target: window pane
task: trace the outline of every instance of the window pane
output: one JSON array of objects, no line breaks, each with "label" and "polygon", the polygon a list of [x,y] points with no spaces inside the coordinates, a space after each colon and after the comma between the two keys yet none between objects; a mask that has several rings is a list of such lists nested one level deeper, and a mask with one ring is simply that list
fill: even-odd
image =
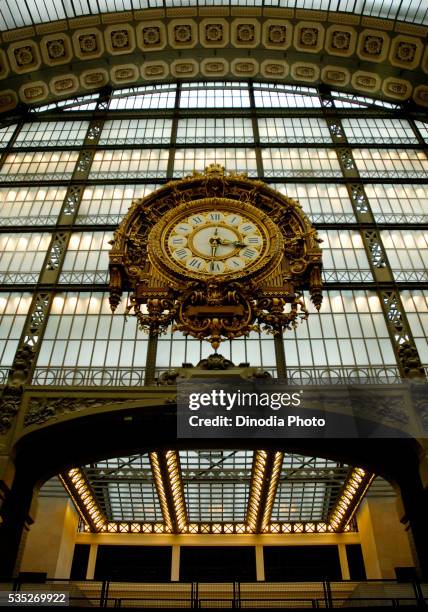
[{"label": "window pane", "polygon": [[79,146],[83,144],[89,125],[89,121],[74,121],[40,122],[25,123],[20,131],[14,144],[16,148],[27,146]]},{"label": "window pane", "polygon": [[142,198],[158,188],[160,185],[130,185],[111,185],[89,186],[85,188],[79,208],[76,224],[119,224],[128,210],[134,200]]},{"label": "window pane", "polygon": [[180,107],[189,109],[194,108],[242,108],[250,106],[250,101],[248,89],[245,84],[227,84],[219,82],[217,83],[201,84],[183,83],[183,86],[180,99]]},{"label": "window pane", "polygon": [[55,296],[38,358],[33,380],[33,384],[78,385],[97,385],[119,386],[142,385],[144,381],[144,371],[147,349],[147,336],[137,329],[136,318],[131,317],[125,322],[124,311],[124,304],[120,305],[115,315],[111,313],[107,293],[85,292],[65,292]]},{"label": "window pane", "polygon": [[400,184],[366,184],[365,189],[373,213],[376,221],[382,223],[428,223],[428,186],[424,185]]},{"label": "window pane", "polygon": [[109,242],[113,237],[113,232],[108,231],[106,232],[76,232],[71,235],[63,265],[62,271],[60,275],[60,283],[93,283],[108,283],[108,273],[109,259],[108,254],[111,248]]},{"label": "window pane", "polygon": [[302,205],[302,209],[313,223],[355,223],[355,216],[348,192],[345,185],[315,183],[311,184],[299,183],[275,183],[270,186],[287,196],[297,200]]},{"label": "window pane", "polygon": [[176,95],[176,85],[158,85],[155,87],[139,87],[119,90],[113,93],[109,108],[112,110],[156,109],[165,109],[174,107]]},{"label": "window pane", "polygon": [[370,270],[370,265],[366,255],[360,232],[342,229],[340,230],[326,230],[318,232],[319,237],[322,241],[321,246],[323,254],[323,277],[326,282],[373,282],[373,278]]},{"label": "window pane", "polygon": [[425,178],[428,171],[428,159],[423,151],[408,149],[354,149],[353,154],[357,167],[362,177],[397,178]]},{"label": "window pane", "polygon": [[14,132],[16,128],[16,125],[11,125],[4,127],[0,128],[0,149],[6,148],[8,144],[13,135]]},{"label": "window pane", "polygon": [[9,284],[36,283],[43,266],[44,259],[51,240],[51,235],[47,233],[12,233],[8,234],[0,234],[0,282]]},{"label": "window pane", "polygon": [[261,150],[265,177],[307,177],[312,176],[321,177],[325,176],[338,177],[342,176],[338,159],[334,150],[324,149],[290,148],[265,148]]},{"label": "window pane", "polygon": [[419,121],[415,121],[416,126],[418,129],[423,139],[427,142],[428,142],[428,123],[426,122]]},{"label": "window pane", "polygon": [[281,118],[272,117],[270,118],[258,118],[258,124],[260,137],[260,141],[264,143],[303,143],[307,142],[312,143],[318,143],[331,142],[331,138],[327,123],[324,119],[312,118],[297,118],[299,117]]},{"label": "window pane", "polygon": [[32,187],[0,188],[0,225],[6,226],[15,225],[32,225],[36,226],[54,224],[56,223],[67,191],[66,187],[53,187]]},{"label": "window pane", "polygon": [[399,281],[416,282],[426,282],[428,279],[428,232],[421,230],[400,230],[385,230],[381,231],[381,236],[395,280]]},{"label": "window pane", "polygon": [[284,85],[267,85],[255,84],[254,89],[255,107],[270,108],[314,108],[321,107],[321,102],[318,96],[316,89],[303,87],[295,87]]},{"label": "window pane", "polygon": [[179,455],[186,505],[190,522],[244,522],[246,515],[254,452],[245,450],[216,450],[212,451],[200,450],[181,450]]},{"label": "window pane", "polygon": [[296,454],[285,453],[281,469],[277,492],[272,511],[272,521],[288,522],[303,521],[326,521],[338,497],[342,484],[348,473],[349,466],[323,458],[309,457]]},{"label": "window pane", "polygon": [[31,303],[32,299],[32,295],[28,293],[11,293],[7,292],[0,295],[0,384],[5,384],[7,379],[9,368],[12,364],[14,359],[18,344]]},{"label": "window pane", "polygon": [[224,143],[228,142],[239,143],[253,143],[254,139],[251,119],[233,117],[231,118],[191,118],[179,120],[178,124],[176,141],[180,144],[191,143]]},{"label": "window pane", "polygon": [[47,180],[62,180],[71,179],[78,157],[78,153],[74,151],[56,152],[18,152],[9,154],[0,170],[1,180],[6,182],[28,180],[26,181]]},{"label": "window pane", "polygon": [[225,167],[227,172],[247,173],[250,176],[257,176],[256,154],[254,149],[242,148],[205,148],[191,149],[177,149],[175,155],[174,172],[174,176],[178,177],[190,174],[195,170],[202,171],[209,165],[213,163],[218,163]]},{"label": "window pane", "polygon": [[[289,377],[313,381],[329,381],[339,378],[359,378],[364,380],[368,377],[397,379],[399,375],[394,354],[385,322],[380,312],[381,307],[377,293],[363,290],[345,291],[329,290],[325,295],[321,309],[318,314],[311,305],[308,322],[303,322],[293,331],[288,331],[283,337]],[[315,339],[319,339],[325,349],[321,352],[310,349]],[[320,326],[313,324],[317,318],[320,322]]]},{"label": "window pane", "polygon": [[[149,522],[162,522],[163,518],[160,504],[153,477],[149,456],[145,453],[141,455],[134,455],[126,457],[110,458],[94,463],[88,464],[80,468],[90,483],[100,508],[109,521]],[[106,474],[108,474],[108,480],[106,483]]]},{"label": "window pane", "polygon": [[168,119],[157,118],[155,119],[135,119],[107,120],[104,124],[99,141],[99,145],[114,144],[169,144],[171,136],[172,120]]},{"label": "window pane", "polygon": [[342,123],[347,138],[350,143],[404,143],[406,144],[417,143],[418,141],[410,125],[406,120],[400,119],[373,119],[353,118],[349,119],[343,118]]},{"label": "window pane", "polygon": [[405,310],[421,361],[427,368],[428,364],[428,290],[418,290],[414,289],[400,291],[400,296]]},{"label": "window pane", "polygon": [[166,174],[169,153],[167,149],[146,149],[142,150],[122,149],[124,150],[104,151],[96,151],[90,173],[90,178],[103,179],[142,178],[164,178]]}]

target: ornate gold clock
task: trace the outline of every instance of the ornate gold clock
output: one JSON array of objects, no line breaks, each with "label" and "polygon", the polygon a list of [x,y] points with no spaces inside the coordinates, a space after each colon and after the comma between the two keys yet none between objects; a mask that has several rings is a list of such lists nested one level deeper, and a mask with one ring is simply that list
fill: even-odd
[{"label": "ornate gold clock", "polygon": [[168,184],[149,196],[134,203],[115,234],[110,255],[110,304],[114,312],[124,290],[129,290],[127,313],[137,316],[141,328],[152,333],[163,333],[172,322],[175,329],[200,339],[208,339],[215,349],[222,340],[235,338],[259,329],[276,334],[296,325],[299,319],[308,317],[302,297],[302,289],[308,288],[315,306],[319,308],[322,300],[321,253],[316,233],[298,203],[276,192],[263,183],[251,180],[243,175],[225,175],[223,168],[213,164],[204,174],[196,174]]},{"label": "ornate gold clock", "polygon": [[284,246],[284,242],[278,227],[263,213],[248,203],[237,203],[226,198],[213,197],[195,201],[190,204],[185,203],[170,211],[154,226],[149,236],[148,247],[148,256],[153,265],[169,279],[173,281],[180,277],[184,279],[192,278],[203,281],[208,281],[217,277],[223,282],[244,278],[248,279],[265,275],[280,263]]}]

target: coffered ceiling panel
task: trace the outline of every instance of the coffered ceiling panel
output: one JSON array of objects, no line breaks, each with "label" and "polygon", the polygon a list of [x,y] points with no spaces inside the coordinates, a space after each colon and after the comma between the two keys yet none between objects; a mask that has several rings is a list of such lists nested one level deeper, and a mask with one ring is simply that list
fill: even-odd
[{"label": "coffered ceiling panel", "polygon": [[215,2],[215,7],[208,2],[145,0],[63,1],[59,3],[8,0],[0,5],[0,23],[3,28],[0,45],[0,112],[11,110],[19,104],[39,104],[108,86],[115,88],[136,84],[192,79],[261,79],[290,84],[322,84],[352,92],[367,94],[392,101],[412,100],[422,106],[428,106],[428,52],[425,42],[428,31],[428,9],[426,2],[341,0],[288,0]]}]

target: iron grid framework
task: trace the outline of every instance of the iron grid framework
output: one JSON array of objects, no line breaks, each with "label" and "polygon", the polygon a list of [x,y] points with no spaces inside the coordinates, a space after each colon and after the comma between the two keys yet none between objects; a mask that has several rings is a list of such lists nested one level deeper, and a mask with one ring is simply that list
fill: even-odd
[{"label": "iron grid framework", "polygon": [[[283,356],[270,337],[256,334],[222,345],[222,353],[236,363],[250,363],[296,383],[339,380],[375,380],[398,381],[405,371],[399,348],[408,344],[415,349],[422,364],[428,364],[426,333],[428,326],[427,238],[428,200],[426,141],[427,117],[420,111],[369,98],[313,88],[263,84],[210,82],[161,85],[94,94],[32,109],[27,116],[0,124],[0,284],[0,375],[3,382],[19,348],[32,345],[35,357],[31,373],[33,385],[124,387],[150,382],[163,371],[188,363],[195,364],[211,352],[208,346],[174,333],[161,337],[156,347],[136,330],[135,322],[110,313],[107,297],[108,240],[133,200],[172,180],[218,160],[230,171],[244,172],[262,179],[289,196],[298,199],[324,239],[325,302],[319,315],[312,313],[307,323],[285,336]],[[131,457],[86,469],[104,514],[121,519],[161,525],[161,511],[145,459]],[[322,525],[344,478],[344,468],[317,464],[304,467],[290,466],[286,475],[284,462],[272,511],[277,530],[286,525]],[[198,533],[203,520],[216,520],[207,500],[234,497],[240,503],[230,505],[222,525],[240,524],[251,489],[244,464],[242,481],[222,479],[218,470],[195,481],[186,470],[181,472],[189,525]],[[195,502],[195,495],[200,493],[206,503]]]},{"label": "iron grid framework", "polygon": [[[111,316],[106,299],[109,240],[132,201],[152,191],[169,180],[218,161],[228,169],[260,177],[275,188],[299,200],[323,239],[324,278],[328,292],[320,315],[312,314],[307,325],[285,336],[288,374],[291,381],[372,378],[398,380],[402,373],[397,358],[399,346],[413,335],[422,363],[428,363],[426,341],[414,316],[415,327],[397,335],[390,322],[407,319],[398,297],[403,289],[418,301],[417,309],[425,319],[427,282],[427,199],[426,117],[420,112],[407,113],[399,105],[344,93],[319,91],[312,87],[225,82],[189,83],[123,89],[35,108],[18,123],[5,122],[1,129],[0,204],[0,288],[2,293],[4,337],[0,346],[1,376],[5,380],[26,321],[22,314],[23,298],[38,286],[49,294],[49,312],[44,313],[44,338],[38,335],[38,359],[34,364],[33,385],[140,385],[151,371],[158,374],[183,362],[197,363],[210,350],[202,344],[177,334],[160,337],[156,354],[148,348],[147,338],[137,333],[134,322]],[[223,345],[223,352],[236,363],[249,362],[277,375],[276,355],[271,337],[255,335]],[[13,311],[20,301],[20,316]]]}]

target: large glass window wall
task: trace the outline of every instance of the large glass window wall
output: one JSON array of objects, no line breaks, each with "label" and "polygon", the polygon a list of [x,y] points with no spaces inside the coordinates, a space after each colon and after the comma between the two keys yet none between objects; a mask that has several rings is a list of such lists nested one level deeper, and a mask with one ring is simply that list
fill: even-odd
[{"label": "large glass window wall", "polygon": [[[376,376],[393,379],[399,371],[380,297],[373,275],[373,249],[364,240],[373,218],[393,274],[390,285],[400,291],[422,361],[427,365],[425,303],[428,238],[424,226],[428,218],[427,154],[420,143],[428,134],[424,120],[411,121],[403,107],[399,119],[394,114],[398,105],[333,91],[336,110],[358,171],[348,175],[340,157],[343,147],[334,144],[317,88],[238,82],[187,83],[114,90],[98,139],[90,143],[95,152],[86,173],[79,175],[79,194],[72,212],[60,215],[74,186],[76,162],[84,148],[98,96],[94,94],[31,109],[32,121],[0,127],[0,146],[5,150],[0,171],[0,297],[7,306],[1,323],[3,364],[10,367],[31,300],[55,232],[65,232],[65,251],[60,259],[57,281],[45,289],[55,294],[34,375],[35,384],[135,385],[144,383],[148,337],[137,329],[135,318],[123,319],[125,300],[114,317],[110,311],[107,292],[109,240],[134,200],[153,192],[167,181],[202,170],[211,163],[220,163],[229,171],[260,178],[286,195],[297,200],[318,230],[323,252],[325,298],[319,314],[310,306],[311,316],[294,331],[285,331],[284,344],[289,380]],[[186,363],[195,365],[213,351],[209,344],[169,331],[158,338],[155,375]],[[252,332],[248,337],[222,343],[220,352],[236,364],[247,363],[277,376],[275,345],[272,336]],[[82,112],[82,119],[68,118],[67,110]],[[41,115],[49,110],[49,121]],[[363,115],[370,107],[371,117]],[[65,143],[74,150],[63,150]]]}]

